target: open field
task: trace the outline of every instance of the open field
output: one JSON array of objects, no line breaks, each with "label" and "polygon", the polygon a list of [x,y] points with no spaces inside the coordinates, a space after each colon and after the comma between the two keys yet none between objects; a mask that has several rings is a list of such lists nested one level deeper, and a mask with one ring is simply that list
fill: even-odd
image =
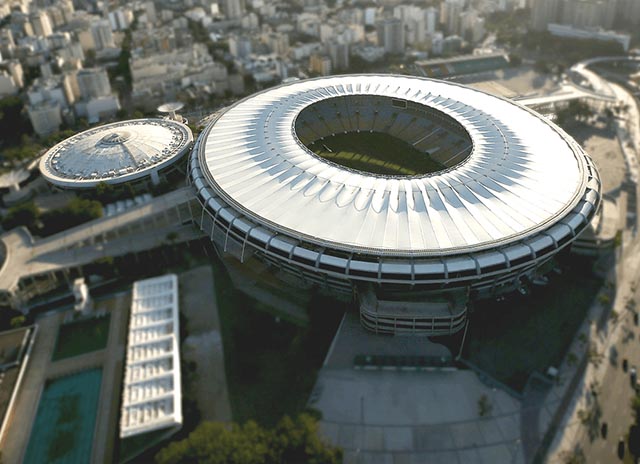
[{"label": "open field", "polygon": [[320,139],[309,145],[309,148],[319,156],[335,163],[354,169],[371,173],[385,175],[418,175],[438,171],[444,168],[441,164],[435,161],[426,153],[421,152],[408,143],[390,135],[376,132],[351,132],[338,134]]},{"label": "open field", "polygon": [[107,344],[109,328],[110,316],[107,316],[82,320],[61,325],[59,331],[55,349],[52,358],[53,361],[75,356],[105,348]]}]

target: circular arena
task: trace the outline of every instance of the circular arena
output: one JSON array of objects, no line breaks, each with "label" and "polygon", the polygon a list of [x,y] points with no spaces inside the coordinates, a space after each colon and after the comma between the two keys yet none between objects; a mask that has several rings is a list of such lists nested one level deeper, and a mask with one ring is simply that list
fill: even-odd
[{"label": "circular arena", "polygon": [[517,289],[543,271],[540,267],[568,245],[587,227],[600,206],[600,178],[591,160],[573,139],[545,118],[515,103],[458,84],[405,76],[375,75],[349,75],[298,81],[255,94],[218,113],[197,140],[189,162],[189,176],[203,210],[193,213],[196,221],[226,259],[235,259],[254,271],[264,268],[281,283],[284,290],[317,288],[338,295],[357,298],[364,327],[380,332],[454,333],[465,325],[467,297],[490,297]]},{"label": "circular arena", "polygon": [[118,184],[150,178],[153,183],[159,183],[160,171],[165,171],[186,154],[192,146],[193,138],[191,131],[186,125],[167,119],[154,119],[150,118],[118,122],[95,127],[68,138],[48,150],[40,161],[40,170],[47,181],[60,188],[71,189],[95,188],[99,183]]}]

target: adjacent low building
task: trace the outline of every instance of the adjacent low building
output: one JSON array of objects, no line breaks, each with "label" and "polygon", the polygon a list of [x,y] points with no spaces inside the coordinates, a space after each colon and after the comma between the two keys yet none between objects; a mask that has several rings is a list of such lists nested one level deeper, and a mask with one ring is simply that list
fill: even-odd
[{"label": "adjacent low building", "polygon": [[45,153],[40,162],[40,170],[47,181],[58,187],[66,189],[80,189],[93,188],[102,182],[113,185],[131,182],[150,182],[156,185],[167,171],[174,168],[176,163],[190,150],[193,140],[192,132],[185,124],[167,119],[157,119],[150,118],[124,121],[95,127],[75,135],[59,143]]},{"label": "adjacent low building", "polygon": [[[182,425],[182,404],[180,368],[178,290],[178,280],[175,274],[162,276],[135,282],[133,287],[123,391],[122,408],[120,420],[120,438],[126,438],[163,430],[170,434],[178,430]],[[157,441],[161,438],[156,436]]]}]

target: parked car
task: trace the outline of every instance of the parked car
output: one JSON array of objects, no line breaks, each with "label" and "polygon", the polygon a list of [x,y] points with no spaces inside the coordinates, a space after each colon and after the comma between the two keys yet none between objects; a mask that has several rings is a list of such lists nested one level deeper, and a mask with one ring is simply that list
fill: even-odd
[{"label": "parked car", "polygon": [[623,459],[625,454],[625,442],[623,437],[620,437],[618,441],[617,448],[617,452],[619,459]]}]

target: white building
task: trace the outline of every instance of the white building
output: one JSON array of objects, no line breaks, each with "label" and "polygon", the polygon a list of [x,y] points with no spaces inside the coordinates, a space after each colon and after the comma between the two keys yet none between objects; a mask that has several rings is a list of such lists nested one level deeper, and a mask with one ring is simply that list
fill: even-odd
[{"label": "white building", "polygon": [[133,182],[149,182],[157,184],[168,169],[175,169],[175,163],[189,152],[194,138],[189,128],[180,122],[164,119],[146,118],[148,119],[127,120],[95,127],[79,133],[61,142],[50,149],[41,157],[40,170],[43,176],[49,183],[64,189],[84,189],[95,188],[99,183],[104,182],[112,185]]},{"label": "white building", "polygon": [[178,287],[178,281],[175,273],[163,276],[134,282],[133,289],[127,347],[119,438],[125,438],[160,430],[167,430],[167,434],[175,433],[182,425],[182,397],[181,393]]},{"label": "white building", "polygon": [[245,13],[246,9],[244,0],[222,0],[223,12],[227,19],[240,19]]},{"label": "white building", "polygon": [[47,37],[47,36],[51,35],[53,31],[50,20],[48,16],[44,10],[40,10],[30,14],[29,19],[33,29],[33,33],[37,36]]},{"label": "white building", "polygon": [[15,83],[13,78],[8,72],[4,70],[0,70],[0,96],[15,95],[18,91],[18,87]]},{"label": "white building", "polygon": [[117,31],[115,30],[121,31],[127,29],[130,25],[133,20],[133,12],[131,8],[125,7],[121,7],[109,13],[109,21],[111,25],[112,30]]},{"label": "white building", "polygon": [[97,50],[102,50],[108,48],[115,48],[114,40],[110,23],[108,20],[104,19],[91,24],[91,31],[93,38],[94,43]]},{"label": "white building", "polygon": [[62,123],[62,113],[60,104],[55,101],[43,101],[34,105],[32,104],[28,105],[27,108],[28,114],[35,133],[39,136],[45,136],[58,131]]},{"label": "white building", "polygon": [[106,97],[111,95],[111,88],[107,73],[104,68],[90,68],[88,69],[82,69],[76,73],[76,78],[81,97],[83,99],[88,100],[94,98]]}]

